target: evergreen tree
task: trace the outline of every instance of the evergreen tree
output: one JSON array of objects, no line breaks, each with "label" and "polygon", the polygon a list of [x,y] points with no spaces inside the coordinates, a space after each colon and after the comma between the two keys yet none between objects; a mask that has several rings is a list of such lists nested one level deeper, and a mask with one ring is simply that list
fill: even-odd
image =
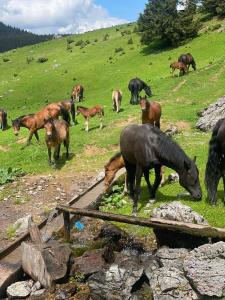
[{"label": "evergreen tree", "polygon": [[217,15],[221,17],[225,17],[225,1],[223,0],[202,0],[202,4],[204,11],[209,13],[213,15]]},{"label": "evergreen tree", "polygon": [[[188,38],[193,37],[197,35],[198,28],[198,23],[193,20],[194,15],[196,8],[195,0],[182,2],[178,0],[149,0],[146,6],[144,12],[140,16],[138,20],[138,28],[141,33],[141,42],[144,44],[150,44],[153,40],[157,39],[161,39],[165,44],[175,46]],[[183,9],[178,10],[178,5],[185,5]]]}]

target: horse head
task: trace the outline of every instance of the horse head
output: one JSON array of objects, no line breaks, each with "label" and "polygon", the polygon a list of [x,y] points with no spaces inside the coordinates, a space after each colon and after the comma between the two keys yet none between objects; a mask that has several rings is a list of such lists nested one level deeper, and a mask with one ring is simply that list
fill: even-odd
[{"label": "horse head", "polygon": [[149,103],[147,99],[146,94],[145,97],[140,99],[140,105],[142,112],[146,112],[148,110],[149,104],[148,106]]},{"label": "horse head", "polygon": [[14,120],[11,120],[12,124],[12,127],[15,135],[18,136],[20,129],[20,127],[21,123],[20,118],[18,118]]},{"label": "horse head", "polygon": [[182,170],[183,171],[179,172],[179,181],[180,185],[184,187],[192,196],[194,199],[201,200],[202,196],[202,191],[199,180],[199,172],[195,163],[196,158],[195,156],[194,160],[189,160],[189,159],[184,161],[184,165]]},{"label": "horse head", "polygon": [[49,137],[51,137],[53,134],[55,130],[55,127],[54,120],[51,116],[50,118],[45,118],[44,121],[44,127],[46,131],[46,135]]}]

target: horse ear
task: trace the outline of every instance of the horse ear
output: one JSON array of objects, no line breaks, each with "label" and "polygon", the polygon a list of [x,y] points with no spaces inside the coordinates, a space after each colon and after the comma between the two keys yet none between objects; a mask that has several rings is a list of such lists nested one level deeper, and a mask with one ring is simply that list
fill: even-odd
[{"label": "horse ear", "polygon": [[191,166],[190,162],[189,162],[185,160],[184,163],[184,168],[188,171],[191,167]]}]

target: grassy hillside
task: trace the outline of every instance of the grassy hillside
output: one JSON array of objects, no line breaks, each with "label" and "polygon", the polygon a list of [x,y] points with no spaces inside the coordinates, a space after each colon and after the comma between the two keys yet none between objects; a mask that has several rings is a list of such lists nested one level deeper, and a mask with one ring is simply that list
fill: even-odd
[{"label": "grassy hillside", "polygon": [[[10,166],[21,167],[23,171],[31,173],[68,172],[99,170],[113,153],[118,149],[119,134],[127,122],[140,122],[140,107],[129,105],[130,96],[127,88],[128,82],[131,78],[138,76],[150,84],[154,95],[152,99],[160,102],[163,109],[163,128],[167,127],[169,123],[177,123],[183,130],[183,134],[176,136],[177,142],[182,146],[189,156],[197,155],[197,160],[200,172],[202,186],[210,134],[202,134],[193,128],[197,119],[196,112],[225,94],[225,32],[219,32],[213,29],[216,23],[223,22],[214,20],[203,29],[199,37],[176,49],[156,50],[150,47],[144,47],[140,44],[138,35],[132,32],[134,25],[124,25],[73,36],[72,51],[67,50],[67,40],[63,38],[11,51],[0,55],[0,107],[8,110],[9,120],[21,115],[38,111],[47,103],[53,102],[69,97],[73,85],[80,82],[85,88],[85,101],[81,104],[89,107],[98,103],[104,105],[105,111],[104,130],[98,130],[99,121],[96,117],[90,121],[90,128],[95,128],[88,133],[83,131],[83,121],[82,116],[78,116],[78,125],[71,128],[71,143],[70,152],[74,154],[70,161],[63,165],[63,160],[59,170],[54,171],[47,165],[47,153],[42,130],[40,145],[33,139],[32,145],[21,151],[21,145],[13,134],[12,129],[0,133],[0,156],[1,166]],[[197,62],[197,71],[183,77],[171,77],[169,66],[180,54],[191,51]],[[221,200],[212,213],[212,208],[206,203],[204,191],[204,199],[199,203],[183,200],[206,216],[215,225],[225,226],[225,210]],[[163,201],[175,199],[178,192],[183,191],[179,184],[163,187],[159,192],[157,205]],[[119,87],[123,92],[122,112],[117,114],[112,111],[111,104],[111,90]],[[91,42],[83,48],[75,45],[80,39]],[[36,61],[41,56],[46,56],[48,61],[41,64]],[[20,137],[27,137],[29,131],[22,129]],[[34,58],[31,63],[27,65],[27,58]],[[127,44],[131,36],[134,44]],[[104,41],[105,34],[109,35],[108,40]],[[116,53],[115,48],[124,48]],[[8,58],[9,62],[3,62],[3,58]],[[121,212],[127,212],[130,208],[126,208]],[[128,33],[122,36],[120,31]]]}]

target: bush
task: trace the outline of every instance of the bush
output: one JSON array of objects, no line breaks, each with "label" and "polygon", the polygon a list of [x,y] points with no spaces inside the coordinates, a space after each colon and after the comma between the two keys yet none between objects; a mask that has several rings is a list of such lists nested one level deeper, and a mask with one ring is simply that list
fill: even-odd
[{"label": "bush", "polygon": [[21,169],[16,168],[12,168],[11,167],[7,168],[0,168],[0,185],[2,185],[9,182],[13,182],[17,177],[24,175],[24,174]]},{"label": "bush", "polygon": [[108,194],[104,195],[102,200],[102,205],[109,209],[112,209],[116,207],[116,208],[120,208],[127,204],[127,201],[122,198],[124,198],[122,194],[123,190],[123,187],[119,185],[114,185],[112,188],[112,192],[109,196]]},{"label": "bush", "polygon": [[109,35],[110,34],[106,33],[103,38],[103,41],[107,41],[109,39]]},{"label": "bush", "polygon": [[72,46],[69,44],[67,44],[67,50],[72,50]]},{"label": "bush", "polygon": [[78,40],[75,44],[75,46],[79,46],[83,45],[84,41],[82,40]]},{"label": "bush", "polygon": [[213,31],[217,30],[223,26],[220,24],[216,24],[212,26],[211,29]]},{"label": "bush", "polygon": [[72,37],[68,37],[67,40],[67,44],[70,44],[74,42],[73,38]]},{"label": "bush", "polygon": [[86,45],[90,44],[90,41],[87,39],[85,42]]},{"label": "bush", "polygon": [[125,50],[121,47],[118,48],[115,48],[115,53],[121,52]]},{"label": "bush", "polygon": [[128,41],[128,44],[133,44],[133,39],[131,37]]},{"label": "bush", "polygon": [[8,58],[3,58],[3,62],[7,62],[11,60]]},{"label": "bush", "polygon": [[27,64],[29,64],[35,59],[32,57],[27,57],[26,60]]},{"label": "bush", "polygon": [[98,41],[97,37],[94,41],[96,44]]},{"label": "bush", "polygon": [[48,58],[46,57],[39,57],[37,60],[38,63],[43,63],[48,61]]}]

